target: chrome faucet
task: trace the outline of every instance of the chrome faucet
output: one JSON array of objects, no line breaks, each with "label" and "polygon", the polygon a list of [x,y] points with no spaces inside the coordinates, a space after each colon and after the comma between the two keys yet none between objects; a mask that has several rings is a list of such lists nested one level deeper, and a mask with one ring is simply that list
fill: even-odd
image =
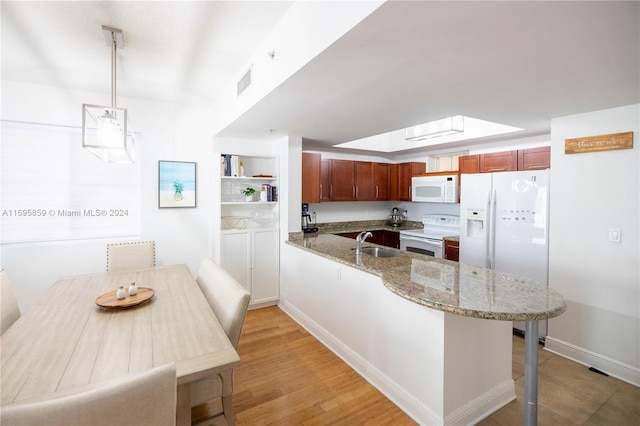
[{"label": "chrome faucet", "polygon": [[362,245],[366,239],[366,238],[371,237],[373,236],[371,232],[367,231],[362,231],[356,238],[356,254],[361,254]]}]

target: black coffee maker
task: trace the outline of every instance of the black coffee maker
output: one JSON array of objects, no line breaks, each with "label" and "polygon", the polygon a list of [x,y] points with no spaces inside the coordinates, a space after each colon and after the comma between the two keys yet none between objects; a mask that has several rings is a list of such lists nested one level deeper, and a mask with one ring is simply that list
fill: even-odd
[{"label": "black coffee maker", "polygon": [[308,203],[302,203],[301,224],[301,228],[304,233],[313,233],[318,231],[318,228],[312,222],[311,217],[309,213],[309,207]]}]

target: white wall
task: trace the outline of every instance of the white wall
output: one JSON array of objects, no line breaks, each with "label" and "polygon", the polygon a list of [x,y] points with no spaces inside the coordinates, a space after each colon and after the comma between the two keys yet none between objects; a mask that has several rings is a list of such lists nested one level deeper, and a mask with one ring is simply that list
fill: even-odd
[{"label": "white wall", "polygon": [[[209,234],[211,205],[212,133],[209,123],[210,112],[204,109],[189,108],[178,105],[129,98],[120,95],[117,104],[129,109],[133,130],[142,134],[139,159],[142,169],[141,240],[156,240],[158,264],[186,263],[195,273],[203,257],[210,254]],[[0,263],[12,279],[21,309],[25,312],[59,276],[104,271],[106,264],[106,240],[94,241],[17,245],[3,245],[0,250]],[[2,120],[7,120],[81,127],[81,103],[105,104],[109,102],[109,94],[81,92],[43,86],[28,85],[2,80]],[[158,209],[157,192],[158,160],[194,161],[198,163],[197,177],[198,205],[196,209]]]},{"label": "white wall", "polygon": [[[231,81],[224,92],[219,97],[214,106],[215,134],[219,134],[221,130],[232,122],[311,60],[384,3],[380,0],[354,2],[295,2],[271,33],[263,41],[237,77]],[[252,84],[238,97],[236,83],[250,67],[252,71]],[[270,58],[269,52],[275,53],[274,57]]]},{"label": "white wall", "polygon": [[[560,292],[568,302],[567,312],[550,322],[547,348],[640,386],[640,257],[639,253],[640,197],[639,179],[640,151],[638,140],[640,129],[640,105],[634,105],[553,119],[552,124],[550,227],[550,286]],[[569,155],[564,153],[565,139],[623,132],[634,131],[634,149]],[[621,243],[608,242],[609,228],[619,228],[623,231]]]}]

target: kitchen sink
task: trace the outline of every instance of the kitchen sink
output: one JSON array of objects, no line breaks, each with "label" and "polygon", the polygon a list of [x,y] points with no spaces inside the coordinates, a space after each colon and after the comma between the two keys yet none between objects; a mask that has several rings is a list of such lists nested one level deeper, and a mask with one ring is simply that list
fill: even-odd
[{"label": "kitchen sink", "polygon": [[361,253],[369,255],[380,258],[386,258],[399,257],[404,255],[403,253],[384,249],[379,247],[369,247],[361,249]]}]

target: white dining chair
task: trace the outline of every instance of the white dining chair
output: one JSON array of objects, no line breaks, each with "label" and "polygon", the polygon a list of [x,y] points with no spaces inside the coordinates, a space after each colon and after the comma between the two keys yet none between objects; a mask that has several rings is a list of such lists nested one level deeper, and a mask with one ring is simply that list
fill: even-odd
[{"label": "white dining chair", "polygon": [[[237,349],[251,294],[229,274],[210,258],[205,258],[199,269],[196,281],[233,346]],[[191,388],[191,408],[221,397],[222,405],[222,412],[213,414],[197,422],[197,424],[222,414],[230,425],[235,424],[235,417],[232,404],[233,384],[233,371],[223,376],[223,382],[218,375],[192,383]]]},{"label": "white dining chair", "polygon": [[21,314],[15,295],[11,281],[5,271],[3,269],[0,273],[0,308],[1,312],[0,323],[1,334],[5,334],[3,333],[20,318]]},{"label": "white dining chair", "polygon": [[173,362],[139,373],[134,373],[101,384],[91,385],[74,392],[53,399],[7,405],[0,407],[0,424],[8,426],[37,426],[41,425],[54,426],[110,426],[114,425],[125,426],[149,426],[176,425],[176,368]]},{"label": "white dining chair", "polygon": [[139,242],[117,243],[107,244],[107,272],[154,267],[156,263],[155,246],[155,241],[147,241],[143,242]]}]

